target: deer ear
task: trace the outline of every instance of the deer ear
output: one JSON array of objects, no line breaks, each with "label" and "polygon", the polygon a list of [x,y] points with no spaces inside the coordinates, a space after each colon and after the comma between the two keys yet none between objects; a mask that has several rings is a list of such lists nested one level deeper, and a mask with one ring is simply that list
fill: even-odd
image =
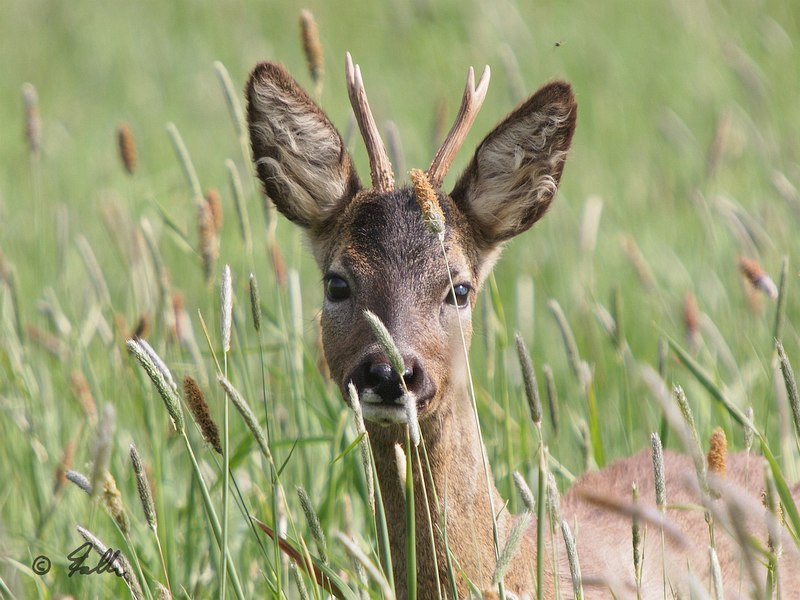
[{"label": "deer ear", "polygon": [[332,216],[361,188],[358,177],[338,132],[320,109],[281,65],[265,62],[256,66],[249,78],[246,88],[248,105],[247,114],[253,158],[259,178],[278,209],[289,219],[306,228],[316,228]]},{"label": "deer ear", "polygon": [[577,112],[577,105],[570,85],[564,82],[553,82],[543,87],[514,111],[482,141],[469,165],[458,181],[450,197],[468,217],[487,246],[492,247],[528,229],[543,216],[555,195],[575,128]]}]

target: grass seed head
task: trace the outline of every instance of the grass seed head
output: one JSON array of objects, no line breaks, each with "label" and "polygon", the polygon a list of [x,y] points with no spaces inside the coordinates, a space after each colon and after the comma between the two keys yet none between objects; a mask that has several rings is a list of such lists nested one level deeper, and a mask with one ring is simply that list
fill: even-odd
[{"label": "grass seed head", "polygon": [[102,417],[98,425],[96,436],[94,441],[93,454],[93,463],[91,483],[92,492],[96,495],[99,491],[102,482],[109,467],[113,442],[115,427],[115,412],[112,405],[106,404],[104,408]]},{"label": "grass seed head", "polygon": [[424,222],[430,231],[441,239],[444,239],[445,225],[444,215],[440,206],[437,194],[430,182],[427,175],[422,171],[418,169],[411,169],[410,174],[416,198],[422,212]]},{"label": "grass seed head", "polygon": [[70,385],[75,396],[80,406],[90,425],[97,424],[97,410],[96,403],[87,380],[82,371],[76,370],[70,374]]},{"label": "grass seed head", "polygon": [[300,23],[303,48],[308,65],[309,71],[313,81],[318,90],[321,88],[321,81],[324,74],[324,55],[317,24],[311,12],[307,9],[303,9],[300,14]]},{"label": "grass seed head", "polygon": [[184,396],[194,419],[200,430],[205,441],[220,455],[223,453],[221,445],[218,427],[211,414],[203,393],[197,382],[191,376],[184,376],[183,383]]},{"label": "grass seed head", "polygon": [[249,294],[252,318],[254,327],[257,332],[260,331],[261,321],[260,293],[255,275],[251,272],[249,276]]},{"label": "grass seed head", "polygon": [[582,600],[583,596],[583,592],[581,580],[582,580],[579,561],[575,539],[566,521],[562,519],[561,524],[561,529],[565,544],[573,589],[573,593],[576,600]]},{"label": "grass seed head", "polygon": [[535,499],[531,490],[524,478],[517,470],[513,474],[514,483],[520,495],[527,510],[534,514],[535,511]]},{"label": "grass seed head", "polygon": [[[746,424],[744,427],[744,446],[746,451],[750,452],[753,444],[754,438],[754,430],[750,425]],[[753,423],[754,415],[752,406],[748,406],[745,411],[745,415],[750,423]]]},{"label": "grass seed head", "polygon": [[502,580],[509,566],[519,552],[533,514],[527,511],[517,517],[512,526],[507,539],[498,559],[492,578],[492,587],[497,586]]},{"label": "grass seed head", "polygon": [[262,428],[251,408],[238,391],[224,375],[219,375],[217,379],[229,398],[241,415],[247,426],[253,435],[264,457],[270,462],[272,462],[272,457],[266,437]]},{"label": "grass seed head", "polygon": [[178,396],[172,386],[168,383],[164,373],[158,368],[152,358],[144,348],[142,344],[143,340],[129,339],[126,344],[130,352],[140,364],[152,381],[163,401],[175,428],[178,433],[183,433],[185,427],[185,423],[182,410]]},{"label": "grass seed head", "polygon": [[35,157],[39,156],[41,152],[42,130],[39,109],[38,95],[35,86],[29,82],[22,85],[22,95],[24,107],[25,125],[25,133],[28,144],[30,154]]},{"label": "grass seed head", "polygon": [[137,151],[135,141],[131,130],[128,124],[123,122],[119,124],[116,131],[118,150],[121,162],[125,170],[129,175],[133,175],[137,166]]},{"label": "grass seed head", "polygon": [[406,416],[406,420],[412,445],[415,447],[419,446],[420,440],[420,432],[417,409],[417,400],[415,394],[411,393],[406,393],[403,398]]},{"label": "grass seed head", "polygon": [[539,427],[542,420],[542,407],[534,370],[531,359],[523,339],[520,334],[516,334],[516,344],[518,356],[523,376],[525,391],[529,407],[532,420]]},{"label": "grass seed head", "polygon": [[219,192],[214,188],[209,188],[206,192],[204,199],[210,210],[215,231],[220,231],[223,221],[222,201]]},{"label": "grass seed head", "polygon": [[662,442],[658,433],[651,433],[651,450],[654,474],[656,501],[657,506],[662,510],[666,507],[665,467]]},{"label": "grass seed head", "polygon": [[93,534],[83,527],[78,526],[77,530],[82,537],[90,544],[97,554],[103,557],[114,557],[107,564],[119,577],[123,578],[131,593],[132,600],[144,600],[145,596],[129,562],[125,556],[120,552],[116,552],[110,549]]},{"label": "grass seed head", "polygon": [[390,364],[400,377],[405,387],[403,376],[405,369],[404,361],[401,354],[388,330],[378,316],[368,310],[364,310],[363,313],[376,339],[383,350],[386,354]]},{"label": "grass seed head", "polygon": [[800,396],[793,370],[782,344],[779,340],[775,340],[775,346],[778,356],[779,362],[785,385],[796,431],[800,433]]},{"label": "grass seed head", "polygon": [[778,298],[778,288],[772,279],[761,267],[757,261],[746,257],[740,257],[739,266],[743,275],[752,286],[766,295],[770,298],[774,300]]},{"label": "grass seed head", "polygon": [[149,527],[155,532],[157,528],[157,520],[155,506],[152,493],[149,482],[147,478],[142,460],[135,445],[131,442],[130,447],[130,456],[137,484],[137,490],[143,510],[144,515]]},{"label": "grass seed head", "polygon": [[71,470],[67,470],[66,475],[66,479],[74,484],[91,497],[93,494],[92,485],[88,478],[83,474],[77,471]]},{"label": "grass seed head", "polygon": [[129,520],[124,505],[121,494],[111,473],[107,471],[104,474],[102,499],[104,506],[123,534],[128,535],[130,528]]},{"label": "grass seed head", "polygon": [[76,449],[76,444],[74,440],[70,440],[65,446],[62,453],[62,457],[55,471],[55,479],[53,491],[54,496],[58,495],[63,488],[67,481],[66,473],[70,470],[73,463]]},{"label": "grass seed head", "polygon": [[214,222],[214,217],[211,208],[206,201],[198,205],[198,223],[199,251],[202,260],[204,277],[207,284],[213,278],[214,267],[219,254],[219,239]]},{"label": "grass seed head", "polygon": [[716,427],[713,431],[710,438],[710,447],[707,458],[708,471],[719,477],[725,477],[727,473],[727,441],[724,430],[720,427]]},{"label": "grass seed head", "polygon": [[546,500],[552,528],[554,529],[557,524],[561,521],[560,504],[560,495],[554,476],[549,470],[546,475]]},{"label": "grass seed head", "polygon": [[320,555],[320,559],[327,565],[329,563],[326,539],[320,522],[307,491],[301,486],[297,486],[296,490],[301,506],[306,518],[309,528]]},{"label": "grass seed head", "polygon": [[232,294],[233,296],[231,273],[230,267],[226,264],[223,268],[222,275],[220,296],[221,316],[220,324],[223,350],[226,353],[230,352],[231,346],[232,307]]}]

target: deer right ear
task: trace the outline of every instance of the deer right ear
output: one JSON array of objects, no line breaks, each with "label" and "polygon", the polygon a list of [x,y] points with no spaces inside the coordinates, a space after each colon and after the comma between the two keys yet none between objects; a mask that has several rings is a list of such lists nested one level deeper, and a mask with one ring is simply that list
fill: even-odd
[{"label": "deer right ear", "polygon": [[472,160],[452,191],[451,197],[472,222],[485,245],[491,248],[528,229],[543,216],[555,195],[576,125],[577,107],[571,87],[567,83],[556,81],[543,87],[514,111],[487,136],[478,147]]},{"label": "deer right ear", "polygon": [[251,74],[246,87],[248,105],[247,116],[254,163],[259,177],[267,193],[281,213],[294,222],[306,228],[315,228],[337,213],[355,194],[360,188],[359,180],[339,133],[321,110],[283,67],[273,63],[266,62],[258,64]]}]

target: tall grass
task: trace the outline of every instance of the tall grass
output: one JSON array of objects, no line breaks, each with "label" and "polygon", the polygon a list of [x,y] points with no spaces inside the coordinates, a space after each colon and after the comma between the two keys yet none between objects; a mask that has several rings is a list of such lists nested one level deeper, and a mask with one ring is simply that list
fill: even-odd
[{"label": "tall grass", "polygon": [[[699,440],[719,425],[733,450],[745,447],[739,424],[747,425],[769,463],[769,478],[797,537],[800,517],[786,501],[787,485],[800,479],[795,368],[800,361],[797,284],[800,159],[799,8],[791,3],[645,2],[632,12],[625,2],[537,5],[507,2],[311,5],[327,65],[315,80],[306,74],[294,7],[271,4],[182,7],[148,0],[97,11],[83,2],[67,8],[46,1],[12,2],[1,22],[7,71],[0,83],[0,122],[7,124],[0,148],[0,432],[5,458],[0,464],[0,590],[11,597],[124,596],[133,584],[110,576],[69,577],[67,554],[88,536],[122,552],[143,595],[157,598],[162,585],[178,597],[299,597],[298,580],[313,599],[333,591],[346,598],[389,596],[390,569],[379,493],[348,407],[321,371],[315,316],[321,297],[318,275],[297,233],[265,207],[251,176],[237,91],[250,67],[262,58],[279,58],[310,88],[343,131],[350,114],[340,68],[347,49],[370,75],[371,103],[380,122],[395,121],[409,166],[429,164],[441,105],[455,109],[467,64],[498,64],[491,90],[453,173],[496,120],[539,83],[557,75],[575,83],[580,107],[578,132],[556,205],[534,231],[511,243],[480,300],[471,365],[481,429],[498,489],[517,512],[523,508],[512,474],[538,484],[539,524],[545,522],[546,471],[563,491],[587,464],[598,465],[645,447],[656,430],[667,446],[680,447],[680,437],[639,371],[647,363],[668,385],[680,384],[690,399]],[[208,402],[210,418],[223,425],[219,450],[181,410],[187,401],[166,378],[157,390],[129,354],[124,342],[142,337],[175,379],[191,376]],[[130,530],[124,534],[100,503],[63,479],[67,471],[91,474],[95,484],[111,473],[128,512]],[[520,329],[534,368],[543,374],[548,400],[536,426],[530,426],[523,378],[511,334]],[[219,189],[224,217],[216,249],[203,249],[198,223],[206,189]],[[230,348],[220,352],[219,263],[231,266]],[[265,433],[260,442],[235,412],[224,426],[228,394],[213,382],[223,374]],[[303,488],[328,542],[328,563],[322,560],[300,500],[285,489]],[[739,273],[741,257],[755,261],[777,284],[775,301]],[[122,121],[138,142],[135,171],[119,161],[116,128]],[[136,505],[143,472],[152,491],[157,530]],[[114,406],[116,427],[107,441],[96,404]],[[688,293],[696,301],[696,319],[688,333],[682,308]],[[35,556],[48,555],[54,565],[45,577],[30,570]],[[595,206],[590,244],[582,206]],[[353,141],[354,159],[366,174],[364,151]],[[129,444],[137,447],[141,469],[130,466]],[[176,408],[166,411],[160,393],[175,397]],[[352,523],[345,523],[344,498],[352,509]],[[256,277],[261,293],[246,301]],[[274,533],[266,538],[254,518]],[[206,328],[211,344],[197,343]],[[583,455],[580,431],[589,431]]]}]

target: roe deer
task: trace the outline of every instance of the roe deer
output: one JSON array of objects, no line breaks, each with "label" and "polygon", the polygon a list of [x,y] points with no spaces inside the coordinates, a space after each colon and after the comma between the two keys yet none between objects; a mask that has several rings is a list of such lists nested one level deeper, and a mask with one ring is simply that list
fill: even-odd
[{"label": "roe deer", "polygon": [[[347,55],[347,75],[350,98],[369,155],[372,189],[362,186],[337,129],[281,65],[259,63],[247,81],[248,119],[254,162],[265,190],[281,213],[306,230],[325,282],[321,322],[324,350],[332,377],[347,400],[348,383],[353,383],[361,400],[387,517],[397,597],[406,598],[405,499],[394,447],[405,442],[406,414],[400,399],[415,398],[420,430],[426,446],[432,478],[424,474],[429,504],[438,516],[432,490],[446,497],[445,529],[454,564],[459,598],[469,595],[468,578],[478,589],[491,591],[495,562],[491,506],[497,514],[497,532],[502,547],[514,522],[492,481],[487,488],[483,464],[483,448],[472,413],[460,327],[469,345],[472,310],[477,295],[504,242],[529,228],[544,215],[555,195],[575,129],[577,108],[571,86],[559,81],[546,85],[513,111],[481,143],[450,194],[441,191],[442,181],[482,102],[488,83],[488,67],[476,86],[471,68],[457,120],[426,174],[444,215],[443,244],[450,270],[448,275],[439,240],[424,222],[414,188],[395,189],[391,166],[367,102],[360,71]],[[631,545],[631,518],[599,509],[581,495],[589,491],[619,502],[630,499],[632,482],[639,482],[642,505],[653,504],[652,460],[645,451],[580,479],[562,501],[562,517],[576,528],[578,550],[586,591],[592,598],[609,593],[607,587],[590,587],[593,582],[616,581],[623,596],[635,592]],[[700,510],[666,511],[691,544],[677,549],[669,537],[665,543],[668,595],[689,589],[681,578],[691,571],[706,587],[709,581],[708,527]],[[438,526],[431,544],[420,475],[415,466],[417,584],[420,598],[436,598],[438,580],[443,597],[450,597],[442,532]],[[535,594],[535,540],[528,534],[505,575],[505,590],[519,596]],[[661,537],[652,526],[646,542],[640,597],[663,597]],[[699,502],[682,477],[694,469],[688,456],[666,453],[666,477],[671,503]],[[727,535],[719,533],[717,543],[723,578],[732,594],[740,589],[742,562]],[[386,325],[406,365],[401,376],[392,367],[362,313],[370,309]],[[573,596],[563,547],[558,553],[563,564],[552,566],[550,548],[543,582],[546,598],[552,598],[557,583],[564,598]],[[740,484],[748,477],[752,494],[762,489],[763,473],[759,461],[751,457],[749,475],[745,473],[745,456],[730,457],[729,480]],[[794,544],[788,541],[780,565],[784,593],[800,590],[800,569]],[[742,591],[749,590],[750,580],[745,575]],[[763,509],[753,519],[762,523]]]}]

